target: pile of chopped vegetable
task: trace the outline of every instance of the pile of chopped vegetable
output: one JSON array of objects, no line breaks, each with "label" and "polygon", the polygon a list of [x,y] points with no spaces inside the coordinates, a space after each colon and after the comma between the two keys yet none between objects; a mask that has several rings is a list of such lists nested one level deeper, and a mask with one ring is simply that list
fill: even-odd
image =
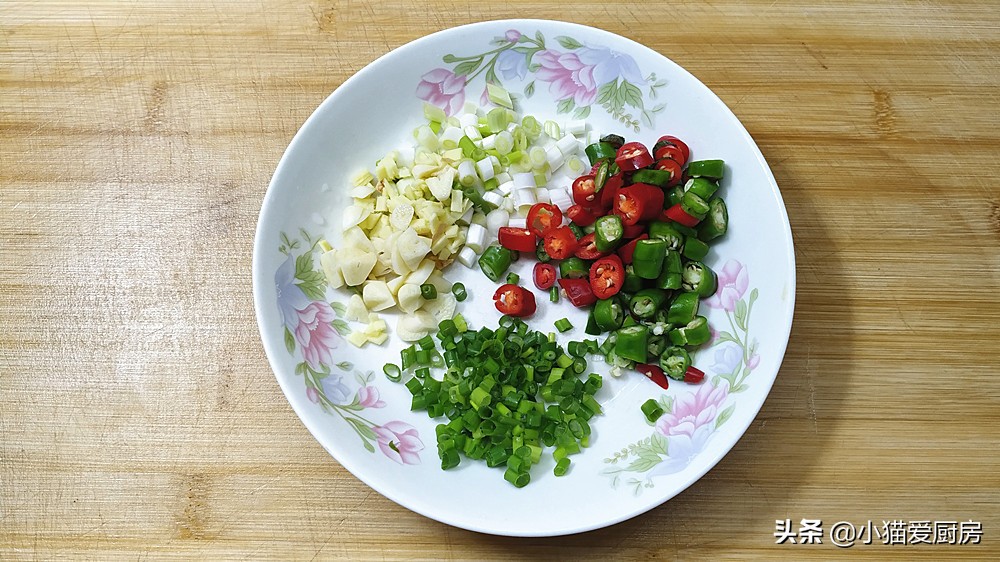
[{"label": "pile of chopped vegetable", "polygon": [[552,121],[542,123],[531,116],[520,117],[514,110],[509,94],[501,88],[491,87],[490,98],[497,106],[487,112],[468,102],[461,114],[449,118],[440,108],[427,104],[423,110],[428,123],[414,130],[414,145],[390,152],[377,162],[373,171],[364,171],[354,179],[353,202],[343,213],[343,236],[336,248],[324,241],[321,263],[332,288],[347,287],[356,290],[349,303],[349,319],[367,323],[364,329],[354,331],[349,339],[355,346],[386,341],[386,323],[374,313],[396,309],[406,314],[397,321],[396,332],[402,340],[412,342],[435,331],[438,321],[452,317],[456,304],[441,270],[456,260],[470,268],[492,240],[498,225],[516,224],[536,202],[570,205],[569,182],[586,169],[577,135],[587,135],[585,121],[570,121],[563,127]]},{"label": "pile of chopped vegetable", "polygon": [[[387,364],[384,370],[389,379],[400,381],[404,372],[414,373],[404,384],[413,395],[411,410],[425,410],[431,418],[447,417],[449,421],[436,427],[438,449],[442,469],[452,469],[460,464],[462,456],[474,460],[484,460],[489,467],[506,467],[503,477],[517,488],[529,484],[531,467],[542,460],[543,447],[553,447],[554,475],[565,475],[570,465],[569,457],[589,445],[590,419],[603,411],[593,396],[602,385],[602,378],[594,372],[582,379],[587,367],[586,355],[597,349],[597,341],[570,342],[565,351],[556,341],[555,335],[531,330],[524,321],[508,316],[502,317],[497,329],[471,330],[460,313],[454,319],[440,322],[437,334],[440,350],[434,338],[427,336],[401,352],[401,366]],[[432,367],[446,367],[440,379],[432,376]]]},{"label": "pile of chopped vegetable", "polygon": [[[712,336],[706,317],[698,315],[699,302],[716,291],[716,273],[703,262],[710,249],[708,243],[726,233],[729,218],[724,200],[717,193],[725,168],[723,160],[689,161],[690,147],[674,136],[662,136],[650,151],[643,145],[611,134],[585,148],[592,166],[590,173],[579,176],[572,184],[573,205],[566,208],[540,202],[531,207],[524,227],[501,227],[498,231],[499,245],[488,248],[479,261],[483,274],[496,282],[504,275],[515,253],[527,253],[539,259],[532,272],[536,288],[550,291],[550,301],[559,301],[560,291],[576,306],[590,310],[586,332],[592,335],[609,334],[598,349],[612,366],[612,374],[619,376],[624,368],[635,368],[666,389],[667,377],[692,383],[701,382],[705,373],[691,365],[691,351],[708,342]],[[496,306],[502,313],[521,317],[533,315],[537,306],[531,292],[510,279],[496,291]]]}]

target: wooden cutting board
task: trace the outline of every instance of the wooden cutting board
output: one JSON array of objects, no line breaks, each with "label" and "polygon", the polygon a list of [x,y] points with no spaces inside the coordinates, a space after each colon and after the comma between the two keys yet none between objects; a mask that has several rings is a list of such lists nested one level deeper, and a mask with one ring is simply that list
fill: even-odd
[{"label": "wooden cutting board", "polygon": [[[444,2],[109,1],[0,3],[0,559],[224,558],[361,559],[609,558],[668,559],[826,558],[842,554],[828,535],[838,521],[908,529],[925,521],[983,526],[979,545],[855,545],[847,554],[893,558],[1000,558],[1000,187],[1000,9],[988,1],[854,2],[527,2],[469,5]],[[259,343],[250,296],[250,256],[257,211],[274,166],[296,129],[327,94],[375,57],[432,31],[474,21],[527,15],[590,24],[640,41],[683,65],[722,97],[759,143],[781,187],[793,229],[798,267],[797,311],[785,361],[769,399],[743,439],[717,467],[680,496],[640,518],[577,537],[511,540],[458,530],[418,516],[375,493],[329,457],[299,422],[276,385]],[[802,518],[823,520],[823,544],[775,544],[776,519],[800,528]]]}]

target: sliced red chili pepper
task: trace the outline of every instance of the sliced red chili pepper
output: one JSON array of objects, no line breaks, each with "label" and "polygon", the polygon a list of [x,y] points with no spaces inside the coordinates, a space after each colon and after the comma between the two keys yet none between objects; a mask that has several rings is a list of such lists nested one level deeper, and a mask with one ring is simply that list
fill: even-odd
[{"label": "sliced red chili pepper", "polygon": [[636,245],[639,240],[649,239],[648,234],[643,233],[617,250],[619,256],[624,264],[631,264],[633,261],[633,256]]},{"label": "sliced red chili pepper", "polygon": [[684,226],[693,227],[697,225],[700,221],[695,217],[685,212],[679,203],[667,209],[661,214],[661,219],[674,221]]},{"label": "sliced red chili pepper", "polygon": [[498,240],[501,246],[511,250],[529,252],[534,252],[536,248],[536,236],[529,230],[525,228],[508,227],[500,227],[498,231]]},{"label": "sliced red chili pepper", "polygon": [[560,278],[558,281],[560,288],[565,292],[567,297],[574,306],[579,307],[585,307],[594,304],[597,300],[588,280],[583,278]]},{"label": "sliced red chili pepper", "polygon": [[623,230],[623,239],[628,240],[633,239],[637,237],[643,233],[646,229],[646,225],[640,224],[636,224],[634,225],[624,225]]},{"label": "sliced red chili pepper", "polygon": [[637,183],[622,189],[615,200],[614,212],[622,217],[622,222],[627,225],[633,225],[641,221],[653,219],[660,215],[663,208],[664,192],[657,187],[647,184]]},{"label": "sliced red chili pepper", "polygon": [[616,294],[621,290],[624,279],[624,266],[621,260],[616,254],[600,259],[593,263],[591,267],[589,276],[591,288],[598,299],[607,299]]},{"label": "sliced red chili pepper", "polygon": [[580,205],[573,205],[567,209],[566,216],[575,224],[579,226],[588,226],[593,224],[598,217],[594,212]]},{"label": "sliced red chili pepper", "polygon": [[655,365],[645,364],[637,364],[635,367],[636,370],[644,375],[663,389],[667,389],[669,385],[668,379],[661,368]]},{"label": "sliced red chili pepper", "polygon": [[596,190],[595,175],[583,175],[574,180],[572,187],[572,193],[574,202],[586,208],[591,208],[595,207],[600,199]]},{"label": "sliced red chili pepper", "polygon": [[689,366],[686,371],[684,377],[684,381],[690,383],[696,384],[702,382],[705,376],[705,373],[699,369],[693,366]]},{"label": "sliced red chili pepper", "polygon": [[690,157],[690,150],[687,144],[677,137],[670,135],[665,135],[660,137],[654,145],[653,153],[656,153],[662,146],[666,145],[673,146],[681,150],[685,163]]},{"label": "sliced red chili pepper", "polygon": [[568,226],[564,225],[548,229],[545,234],[543,240],[544,249],[549,256],[553,259],[564,259],[573,256],[578,246],[578,242],[574,233]]},{"label": "sliced red chili pepper", "polygon": [[539,262],[535,264],[533,271],[533,278],[535,286],[541,290],[548,290],[554,285],[557,278],[557,273],[556,269],[552,264]]},{"label": "sliced red chili pepper", "polygon": [[609,209],[613,208],[614,202],[620,190],[624,185],[624,178],[622,174],[615,174],[607,179],[600,193],[600,206],[605,209]]},{"label": "sliced red chili pepper", "polygon": [[606,254],[598,250],[596,246],[595,233],[590,233],[579,239],[578,246],[575,251],[574,255],[579,258],[587,260],[593,260],[605,256]]},{"label": "sliced red chili pepper", "polygon": [[517,285],[511,284],[504,284],[498,288],[493,297],[497,310],[506,315],[520,317],[529,316],[535,312],[536,306],[534,295],[529,291]]},{"label": "sliced red chili pepper", "polygon": [[682,167],[687,162],[683,151],[678,147],[671,145],[664,145],[654,151],[654,158],[658,160],[665,159],[670,159],[678,163]]},{"label": "sliced red chili pepper", "polygon": [[618,151],[615,161],[622,171],[632,171],[647,167],[654,161],[648,150],[642,143],[635,142],[631,142],[623,145]]},{"label": "sliced red chili pepper", "polygon": [[671,178],[665,187],[673,187],[680,184],[683,173],[682,168],[682,164],[670,158],[664,158],[657,161],[655,164],[656,169],[670,172]]},{"label": "sliced red chili pepper", "polygon": [[551,228],[562,224],[562,211],[555,205],[548,203],[536,203],[530,209],[527,216],[526,221],[527,228],[536,236],[543,236],[544,232]]}]

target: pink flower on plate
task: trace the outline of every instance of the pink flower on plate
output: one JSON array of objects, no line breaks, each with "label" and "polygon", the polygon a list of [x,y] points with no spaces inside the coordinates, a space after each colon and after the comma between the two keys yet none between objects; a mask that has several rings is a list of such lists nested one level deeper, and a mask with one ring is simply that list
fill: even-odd
[{"label": "pink flower on plate", "polygon": [[443,109],[449,116],[458,112],[464,104],[465,98],[465,76],[458,76],[444,68],[436,68],[422,76],[415,93],[419,98]]},{"label": "pink flower on plate", "polygon": [[706,305],[713,308],[721,308],[730,312],[734,311],[737,303],[743,296],[747,290],[749,281],[746,267],[738,261],[730,259],[717,274],[717,292],[705,301]]},{"label": "pink flower on plate", "polygon": [[369,386],[359,388],[357,395],[359,403],[363,408],[381,408],[386,406],[386,403],[380,399],[380,395],[376,387]]},{"label": "pink flower on plate", "polygon": [[389,458],[400,464],[416,465],[420,463],[419,453],[424,447],[415,428],[401,421],[391,421],[382,426],[376,426],[372,428],[377,437],[379,449]]},{"label": "pink flower on plate", "polygon": [[308,398],[311,402],[319,404],[320,399],[319,394],[317,390],[313,387],[308,387],[306,393]]},{"label": "pink flower on plate", "polygon": [[520,39],[521,33],[517,30],[511,29],[506,31],[505,37],[507,41],[512,42],[516,42]]},{"label": "pink flower on plate", "polygon": [[747,360],[747,367],[751,370],[755,369],[758,366],[760,359],[759,355],[757,353],[753,353]]},{"label": "pink flower on plate", "polygon": [[532,61],[541,65],[536,74],[537,78],[542,81],[550,83],[549,92],[559,101],[572,98],[579,107],[590,106],[596,99],[598,85],[593,76],[594,66],[584,64],[575,53],[561,53],[551,50],[545,50],[537,53]]},{"label": "pink flower on plate", "polygon": [[328,364],[332,362],[331,350],[337,347],[340,337],[332,325],[333,321],[336,317],[329,303],[321,301],[311,301],[303,310],[296,310],[297,320],[294,331],[295,338],[302,350],[304,359],[312,369],[319,369],[324,364]]},{"label": "pink flower on plate", "polygon": [[668,438],[668,458],[650,472],[649,476],[674,473],[684,469],[702,449],[714,430],[717,413],[728,396],[728,383],[721,380],[719,386],[713,386],[707,382],[702,384],[696,392],[682,395],[677,398],[670,413],[663,415],[656,424],[656,429]]}]

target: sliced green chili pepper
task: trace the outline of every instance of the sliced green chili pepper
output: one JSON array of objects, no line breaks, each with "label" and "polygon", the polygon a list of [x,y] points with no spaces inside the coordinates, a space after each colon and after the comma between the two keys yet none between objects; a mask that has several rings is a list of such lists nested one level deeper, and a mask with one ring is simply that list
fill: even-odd
[{"label": "sliced green chili pepper", "polygon": [[641,169],[633,173],[632,180],[635,183],[644,183],[662,187],[666,186],[672,178],[672,174],[668,171],[655,169]]},{"label": "sliced green chili pepper", "polygon": [[648,231],[650,239],[666,240],[668,249],[679,250],[683,247],[684,235],[677,229],[675,225],[669,222],[659,221],[655,221],[650,224]]},{"label": "sliced green chili pepper", "polygon": [[688,177],[705,177],[716,180],[721,180],[724,176],[724,160],[703,160],[701,161],[695,161],[688,163],[687,171]]},{"label": "sliced green chili pepper", "polygon": [[585,333],[589,335],[599,335],[604,332],[598,325],[596,321],[595,309],[591,309],[590,313],[588,315],[587,323],[585,329]]},{"label": "sliced green chili pepper", "polygon": [[702,198],[689,191],[684,194],[681,203],[682,209],[690,215],[700,220],[706,216],[709,210],[708,203]]},{"label": "sliced green chili pepper", "polygon": [[593,143],[585,148],[585,152],[592,166],[593,165],[603,159],[609,159],[613,160],[616,156],[617,150],[611,143],[601,141],[603,142]]},{"label": "sliced green chili pepper", "polygon": [[548,263],[552,259],[545,250],[543,240],[539,240],[537,244],[535,253],[537,258],[539,262],[544,263]]},{"label": "sliced green chili pepper", "polygon": [[504,273],[508,270],[513,260],[513,253],[508,249],[498,245],[491,245],[480,257],[478,262],[482,271],[490,280],[495,282],[499,280]]},{"label": "sliced green chili pepper", "polygon": [[670,341],[675,345],[681,345],[696,346],[701,345],[707,342],[711,339],[711,335],[708,323],[706,318],[702,316],[696,316],[693,320],[686,325],[669,332]]},{"label": "sliced green chili pepper", "polygon": [[615,248],[622,239],[624,233],[622,221],[620,215],[612,214],[598,218],[595,224],[595,246],[601,252],[606,252]]},{"label": "sliced green chili pepper", "polygon": [[605,159],[601,162],[594,179],[595,186],[594,193],[600,193],[608,177],[608,174],[610,167],[609,161]]},{"label": "sliced green chili pepper", "polygon": [[691,292],[684,292],[679,294],[675,297],[668,310],[667,322],[671,324],[685,324],[693,320],[697,314],[699,303],[699,294]]},{"label": "sliced green chili pepper", "polygon": [[659,358],[659,365],[666,375],[676,380],[683,380],[686,371],[691,364],[691,359],[689,353],[683,347],[677,346],[672,346],[665,349],[661,354]]},{"label": "sliced green chili pepper", "polygon": [[561,261],[559,265],[560,275],[563,278],[576,279],[583,278],[587,278],[589,273],[589,267],[581,258],[575,257],[571,257]]},{"label": "sliced green chili pepper", "polygon": [[642,289],[643,279],[635,274],[633,264],[625,265],[625,277],[622,286],[621,293],[634,293]]},{"label": "sliced green chili pepper", "polygon": [[662,239],[644,239],[637,242],[634,249],[632,266],[636,275],[641,278],[648,279],[655,279],[660,275],[668,243]]},{"label": "sliced green chili pepper", "polygon": [[663,289],[679,289],[682,285],[682,264],[680,254],[677,250],[667,250],[665,255],[661,274],[656,281],[656,287]]},{"label": "sliced green chili pepper", "polygon": [[666,348],[667,346],[667,335],[657,335],[653,334],[651,329],[648,339],[647,348],[647,358],[648,360],[643,363],[655,363]]},{"label": "sliced green chili pepper", "polygon": [[623,307],[617,298],[613,297],[608,299],[600,300],[596,303],[593,309],[593,315],[596,323],[602,332],[607,331],[615,330],[621,327],[625,316],[625,312]]},{"label": "sliced green chili pepper", "polygon": [[573,233],[576,239],[578,240],[584,236],[585,236],[584,230],[578,225],[574,223],[570,223],[569,226],[570,229]]},{"label": "sliced green chili pepper", "polygon": [[698,196],[707,201],[713,196],[718,189],[718,184],[712,180],[700,177],[694,177],[689,179],[684,186],[684,191],[693,193]]},{"label": "sliced green chili pepper", "polygon": [[717,276],[713,270],[703,263],[695,261],[685,265],[682,277],[682,288],[686,291],[692,292],[703,298],[713,295],[717,288]]},{"label": "sliced green chili pepper", "polygon": [[[625,139],[619,135],[613,134],[609,134],[599,138],[600,142],[611,144],[615,151],[625,144]],[[614,158],[615,154],[611,156]]]},{"label": "sliced green chili pepper", "polygon": [[667,191],[667,199],[669,203],[669,207],[680,203],[683,197],[684,191],[681,186],[676,186]]},{"label": "sliced green chili pepper", "polygon": [[672,223],[672,226],[679,232],[686,237],[693,236],[697,236],[697,229],[683,225],[679,223]]},{"label": "sliced green chili pepper", "polygon": [[683,256],[689,259],[698,261],[703,259],[709,253],[709,246],[704,242],[692,236],[687,236],[682,251]]},{"label": "sliced green chili pepper", "polygon": [[727,232],[728,224],[728,213],[726,205],[722,198],[717,197],[709,202],[709,211],[705,218],[700,224],[698,230],[698,236],[701,240],[710,241],[723,235]]},{"label": "sliced green chili pepper", "polygon": [[639,324],[639,322],[634,316],[630,315],[625,315],[622,325],[622,327],[634,326]]},{"label": "sliced green chili pepper", "polygon": [[420,286],[421,296],[426,300],[433,300],[437,298],[437,290],[435,285],[429,283],[425,283]]},{"label": "sliced green chili pepper", "polygon": [[635,325],[620,329],[616,332],[618,336],[615,345],[614,351],[616,356],[626,359],[642,363],[646,362],[646,358],[648,339],[648,328],[643,325]]},{"label": "sliced green chili pepper", "polygon": [[[657,310],[663,306],[667,299],[667,295],[666,291],[655,288],[648,288],[637,292],[631,300],[629,304],[632,314],[636,317],[642,319],[652,318],[655,314]],[[696,300],[698,295],[695,295]]]}]

